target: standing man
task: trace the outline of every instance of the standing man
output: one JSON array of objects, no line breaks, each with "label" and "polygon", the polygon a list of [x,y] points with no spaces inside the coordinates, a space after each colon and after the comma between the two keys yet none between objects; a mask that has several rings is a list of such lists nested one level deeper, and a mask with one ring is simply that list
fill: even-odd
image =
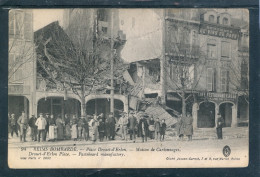
[{"label": "standing man", "polygon": [[112,112],[109,114],[109,115],[107,123],[108,128],[108,132],[107,132],[108,134],[107,135],[109,140],[112,140],[110,139],[114,140],[115,138],[115,126],[116,122]]},{"label": "standing man", "polygon": [[18,137],[17,122],[15,116],[15,114],[11,114],[10,121],[11,136],[12,138],[13,136],[14,131],[17,136]]},{"label": "standing man", "polygon": [[47,123],[45,118],[43,117],[43,113],[40,113],[40,116],[37,120],[35,124],[37,127],[38,125],[38,142],[40,142],[40,138],[42,138],[41,142],[42,141],[46,141],[44,140],[46,125]]},{"label": "standing man", "polygon": [[140,136],[142,137],[142,142],[144,142],[144,139],[147,143],[148,130],[149,132],[148,127],[148,125],[147,120],[143,117],[145,117],[145,115],[141,115],[140,118],[138,127]]},{"label": "standing man", "polygon": [[217,134],[218,139],[223,139],[222,134],[222,130],[224,122],[224,120],[220,113],[218,113],[217,116],[218,116],[217,119],[217,124],[216,128]]},{"label": "standing man", "polygon": [[47,123],[45,128],[44,141],[46,141],[47,136],[47,132],[49,137],[49,122],[50,120],[49,113],[46,113],[46,123]]},{"label": "standing man", "polygon": [[154,126],[155,122],[152,114],[150,118],[148,121],[149,128],[148,126],[149,130],[149,135],[150,139],[154,139],[155,128],[155,124]]},{"label": "standing man", "polygon": [[160,141],[164,141],[165,132],[166,130],[166,126],[165,119],[162,119],[160,127]]},{"label": "standing man", "polygon": [[36,123],[37,119],[33,114],[29,120],[29,123],[28,123],[31,129],[31,137],[32,141],[37,141],[37,127],[35,123]]},{"label": "standing man", "polygon": [[11,114],[10,121],[11,136],[12,138],[13,136],[14,131],[17,136],[18,137],[17,122],[15,116],[15,114]]},{"label": "standing man", "polygon": [[158,140],[159,140],[160,136],[160,125],[161,127],[159,120],[159,118],[156,118],[156,120],[154,124],[155,135],[155,139]]},{"label": "standing man", "polygon": [[26,116],[24,111],[22,111],[22,114],[19,118],[17,122],[19,124],[20,128],[20,142],[26,142],[26,136],[28,125],[28,120],[27,116]]},{"label": "standing man", "polygon": [[120,127],[122,134],[121,133],[122,137],[122,140],[127,140],[127,135],[126,137],[127,133],[127,129],[128,121],[127,113],[125,112],[123,112],[123,113],[118,122],[118,123],[120,126]]},{"label": "standing man", "polygon": [[129,126],[130,140],[134,140],[133,141],[135,144],[136,136],[136,132],[137,120],[135,116],[134,117],[134,112],[132,111],[130,112],[129,121]]}]

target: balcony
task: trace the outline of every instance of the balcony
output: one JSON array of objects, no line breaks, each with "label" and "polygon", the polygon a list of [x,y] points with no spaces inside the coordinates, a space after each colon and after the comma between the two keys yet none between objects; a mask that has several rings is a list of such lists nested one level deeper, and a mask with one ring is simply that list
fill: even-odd
[{"label": "balcony", "polygon": [[185,44],[181,43],[177,43],[169,42],[167,46],[166,44],[166,55],[167,55],[175,59],[184,59],[186,58],[195,59],[199,58],[200,52],[200,47],[197,45]]}]

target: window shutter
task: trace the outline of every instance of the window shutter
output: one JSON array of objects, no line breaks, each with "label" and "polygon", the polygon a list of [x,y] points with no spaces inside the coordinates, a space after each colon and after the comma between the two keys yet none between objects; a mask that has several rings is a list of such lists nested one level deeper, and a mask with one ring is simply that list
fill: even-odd
[{"label": "window shutter", "polygon": [[27,12],[25,13],[24,24],[24,35],[26,40],[32,40],[32,16],[31,12]]},{"label": "window shutter", "polygon": [[217,75],[216,68],[214,68],[213,75],[213,91],[216,91],[217,81]]}]

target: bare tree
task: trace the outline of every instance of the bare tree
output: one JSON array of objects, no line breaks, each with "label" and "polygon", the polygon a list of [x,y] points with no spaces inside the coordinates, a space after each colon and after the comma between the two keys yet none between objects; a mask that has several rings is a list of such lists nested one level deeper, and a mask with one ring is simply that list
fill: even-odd
[{"label": "bare tree", "polygon": [[[8,78],[8,82],[18,82],[32,76],[32,73],[26,74],[21,74],[25,72],[20,72],[26,64],[31,63],[34,59],[34,46],[33,41],[32,20],[32,12],[28,11],[20,10],[10,10],[9,15],[9,50],[8,48],[9,61]],[[20,75],[19,76],[18,78],[13,77],[16,75]]]},{"label": "bare tree", "polygon": [[198,29],[191,24],[187,23],[179,22],[169,23],[167,37],[166,42],[166,46],[167,54],[169,58],[169,65],[165,68],[166,76],[171,82],[166,84],[169,88],[174,90],[180,98],[182,103],[182,114],[186,116],[186,107],[187,103],[192,97],[196,91],[199,82],[205,69],[206,63],[206,55],[202,48],[203,46],[200,45],[198,40]]},{"label": "bare tree", "polygon": [[[42,77],[55,85],[61,85],[65,90],[72,90],[72,92],[78,96],[81,101],[82,116],[86,117],[86,108],[85,99],[90,93],[103,92],[110,89],[109,81],[110,79],[110,58],[102,57],[105,53],[115,52],[108,49],[109,40],[102,38],[97,34],[89,32],[81,35],[75,31],[75,34],[68,36],[56,22],[35,33],[36,38],[35,41],[37,45],[37,60],[41,67],[43,72]],[[121,59],[115,55],[114,60],[116,64],[115,76],[120,76],[119,72],[123,70]],[[77,24],[81,30],[80,18]],[[87,35],[95,35],[94,38],[86,36]],[[92,42],[84,40],[87,39],[93,39]],[[85,29],[91,31],[93,28]],[[91,44],[93,45],[87,45],[87,43]],[[109,54],[104,56],[110,56]]]}]

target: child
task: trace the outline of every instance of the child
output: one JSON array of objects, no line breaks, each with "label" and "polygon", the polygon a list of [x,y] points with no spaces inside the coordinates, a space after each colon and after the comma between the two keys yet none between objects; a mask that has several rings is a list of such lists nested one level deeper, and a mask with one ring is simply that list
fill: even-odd
[{"label": "child", "polygon": [[164,141],[164,137],[166,129],[166,126],[165,119],[162,119],[162,121],[160,127],[160,141]]}]

